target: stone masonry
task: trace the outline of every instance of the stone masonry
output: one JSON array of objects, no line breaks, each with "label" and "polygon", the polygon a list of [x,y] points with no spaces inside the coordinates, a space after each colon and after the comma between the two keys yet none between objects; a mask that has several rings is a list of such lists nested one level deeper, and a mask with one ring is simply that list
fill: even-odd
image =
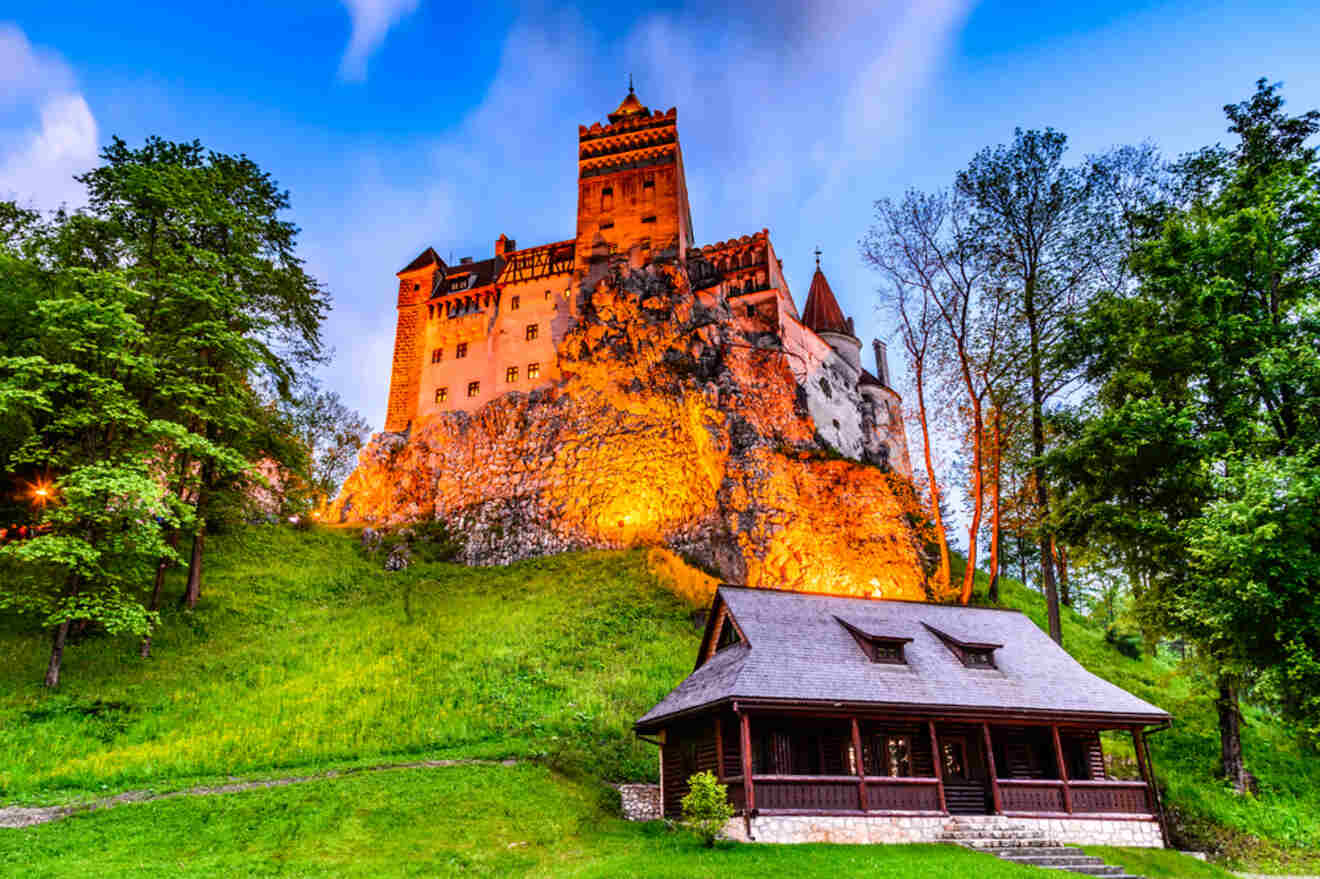
[{"label": "stone masonry", "polygon": [[[776,816],[767,815],[751,818],[752,842],[801,843],[823,842],[852,844],[941,842],[951,819],[943,816]],[[977,824],[992,833],[999,829],[1024,828],[1041,831],[1052,842],[1062,844],[1164,848],[1159,825],[1155,820],[1120,820],[1097,818],[1030,818],[999,816],[960,816],[959,822]],[[744,819],[738,816],[725,826],[725,836],[736,841],[748,841]]]},{"label": "stone masonry", "polygon": [[617,786],[621,796],[622,812],[627,821],[648,821],[657,820],[662,817],[661,787],[657,784],[622,784]]}]

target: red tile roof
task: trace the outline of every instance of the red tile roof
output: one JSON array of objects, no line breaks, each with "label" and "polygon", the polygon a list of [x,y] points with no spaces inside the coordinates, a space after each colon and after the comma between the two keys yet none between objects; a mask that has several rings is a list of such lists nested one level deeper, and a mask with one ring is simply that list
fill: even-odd
[{"label": "red tile roof", "polygon": [[803,312],[803,323],[815,332],[833,332],[851,335],[846,319],[822,271],[817,267],[811,283]]}]

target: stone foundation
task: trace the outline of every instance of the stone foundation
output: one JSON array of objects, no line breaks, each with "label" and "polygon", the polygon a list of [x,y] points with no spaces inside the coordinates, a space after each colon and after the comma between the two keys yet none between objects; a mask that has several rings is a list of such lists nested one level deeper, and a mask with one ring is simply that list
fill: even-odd
[{"label": "stone foundation", "polygon": [[617,786],[621,796],[622,811],[625,819],[631,821],[646,821],[657,820],[662,817],[662,809],[661,790],[659,784],[622,784]]},{"label": "stone foundation", "polygon": [[[762,815],[751,819],[752,841],[776,843],[807,843],[820,842],[854,844],[930,843],[943,841],[941,837],[952,818],[947,817]],[[1158,823],[1153,818],[1144,820],[1120,820],[1101,818],[1028,818],[1001,816],[959,816],[960,821],[982,826],[988,831],[1015,828],[1041,831],[1053,842],[1061,844],[1125,846],[1163,848],[1164,844]],[[724,832],[728,838],[737,841],[748,841],[744,819],[737,816],[726,825]]]}]

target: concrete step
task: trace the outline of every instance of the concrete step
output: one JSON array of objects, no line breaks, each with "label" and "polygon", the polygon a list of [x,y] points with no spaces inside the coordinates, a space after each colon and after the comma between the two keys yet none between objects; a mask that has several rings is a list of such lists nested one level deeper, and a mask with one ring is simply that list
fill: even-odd
[{"label": "concrete step", "polygon": [[1034,839],[1045,838],[1046,834],[1039,830],[997,830],[975,829],[946,829],[942,832],[943,836],[953,839]]},{"label": "concrete step", "polygon": [[1046,848],[1056,845],[1053,841],[1044,837],[1029,839],[958,839],[946,837],[941,837],[940,842],[959,844],[969,848],[981,850],[1023,848]]}]

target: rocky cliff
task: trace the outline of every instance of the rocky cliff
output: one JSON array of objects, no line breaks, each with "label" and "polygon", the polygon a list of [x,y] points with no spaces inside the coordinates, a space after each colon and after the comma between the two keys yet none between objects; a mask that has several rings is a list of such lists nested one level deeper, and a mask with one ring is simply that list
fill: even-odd
[{"label": "rocky cliff", "polygon": [[671,261],[638,267],[616,257],[596,265],[576,289],[575,323],[557,346],[564,378],[549,389],[504,395],[473,413],[444,413],[414,424],[408,433],[382,433],[373,438],[330,512],[340,520],[392,526],[431,517],[445,520],[460,540],[465,563],[496,564],[573,549],[665,545],[730,582],[759,586],[919,599],[927,597],[928,539],[907,482],[877,466],[842,459],[819,435],[772,326],[753,317],[735,318],[722,294],[691,290],[686,270]]}]

